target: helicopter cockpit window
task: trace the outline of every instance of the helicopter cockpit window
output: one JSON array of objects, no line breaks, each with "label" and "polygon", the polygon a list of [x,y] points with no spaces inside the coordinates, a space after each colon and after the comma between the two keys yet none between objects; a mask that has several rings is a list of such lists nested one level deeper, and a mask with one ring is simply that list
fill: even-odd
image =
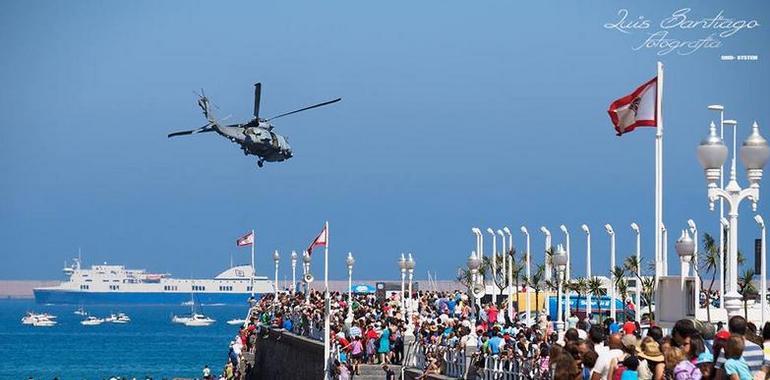
[{"label": "helicopter cockpit window", "polygon": [[280,144],[277,137],[275,133],[271,131],[270,134],[271,134],[272,142],[272,146],[275,148],[280,148]]}]

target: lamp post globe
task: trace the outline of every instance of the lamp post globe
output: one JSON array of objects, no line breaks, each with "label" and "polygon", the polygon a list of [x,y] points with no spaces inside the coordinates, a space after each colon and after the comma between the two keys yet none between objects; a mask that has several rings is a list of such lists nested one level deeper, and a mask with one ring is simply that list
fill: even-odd
[{"label": "lamp post globe", "polygon": [[346,263],[349,269],[353,269],[352,268],[355,263],[355,260],[350,251],[346,259]]},{"label": "lamp post globe", "polygon": [[755,121],[752,126],[752,130],[751,134],[744,142],[740,150],[740,156],[742,161],[748,172],[749,181],[752,185],[756,183],[761,179],[762,174],[762,170],[770,157],[770,148],[767,141],[759,132],[758,124]]},{"label": "lamp post globe", "polygon": [[273,260],[277,263],[279,261],[280,257],[279,253],[276,249],[273,254]]},{"label": "lamp post globe", "polygon": [[353,317],[352,302],[353,304],[352,293],[352,273],[353,265],[355,264],[355,260],[352,254],[352,252],[348,252],[346,260],[348,271],[349,278],[348,279],[348,307],[347,316],[345,322],[348,326],[352,326]]},{"label": "lamp post globe", "polygon": [[692,257],[694,253],[695,247],[695,242],[690,236],[686,229],[682,231],[680,238],[676,241],[675,246],[676,251],[682,261],[688,262]]},{"label": "lamp post globe", "polygon": [[723,165],[728,155],[728,150],[721,138],[717,135],[715,123],[711,122],[709,129],[709,133],[701,142],[697,149],[697,156],[700,163],[704,168],[708,182],[716,187],[716,182],[720,177],[720,169]]}]

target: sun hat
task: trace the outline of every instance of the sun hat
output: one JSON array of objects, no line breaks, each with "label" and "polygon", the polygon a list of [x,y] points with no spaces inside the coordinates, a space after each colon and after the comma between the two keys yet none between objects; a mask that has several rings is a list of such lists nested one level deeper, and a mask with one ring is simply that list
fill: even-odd
[{"label": "sun hat", "polygon": [[652,361],[660,362],[664,362],[664,357],[657,342],[651,338],[645,338],[642,342],[641,346],[637,348],[638,356]]},{"label": "sun hat", "polygon": [[621,338],[621,342],[624,347],[631,348],[636,348],[637,346],[637,340],[635,336],[630,334],[626,334]]}]

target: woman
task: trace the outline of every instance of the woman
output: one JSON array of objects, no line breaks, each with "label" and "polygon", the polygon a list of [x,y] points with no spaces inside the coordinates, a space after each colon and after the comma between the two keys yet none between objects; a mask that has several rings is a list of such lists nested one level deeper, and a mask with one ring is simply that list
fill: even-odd
[{"label": "woman", "polygon": [[391,328],[389,324],[384,328],[380,336],[379,341],[378,353],[380,357],[380,361],[379,364],[390,364],[390,358],[389,356],[390,352],[390,344]]},{"label": "woman", "polygon": [[657,342],[651,337],[648,336],[642,339],[641,345],[637,349],[637,356],[640,360],[638,371],[639,380],[663,380],[665,372],[664,355],[663,355]]}]

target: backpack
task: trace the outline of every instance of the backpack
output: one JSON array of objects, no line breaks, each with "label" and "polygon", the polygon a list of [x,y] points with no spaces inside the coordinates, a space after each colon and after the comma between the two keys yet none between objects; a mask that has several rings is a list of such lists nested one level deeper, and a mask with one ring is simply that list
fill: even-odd
[{"label": "backpack", "polygon": [[627,369],[622,363],[618,363],[616,367],[614,372],[613,379],[611,380],[620,380],[622,376],[624,371]]}]

